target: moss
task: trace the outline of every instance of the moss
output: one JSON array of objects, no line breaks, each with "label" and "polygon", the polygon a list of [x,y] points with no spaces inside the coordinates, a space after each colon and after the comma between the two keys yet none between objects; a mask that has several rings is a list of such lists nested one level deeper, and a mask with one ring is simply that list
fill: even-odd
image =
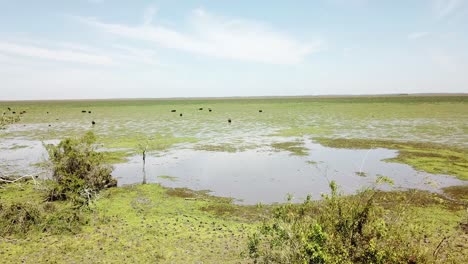
[{"label": "moss", "polygon": [[463,148],[459,148],[451,146],[439,144],[420,142],[405,142],[385,140],[362,139],[328,138],[316,138],[314,139],[324,146],[338,148],[363,149],[386,148],[399,150],[398,156],[394,158],[388,159],[385,161],[404,163],[409,165],[418,170],[424,171],[429,173],[453,175],[462,180],[468,180],[468,150]]},{"label": "moss", "polygon": [[277,151],[287,151],[289,152],[293,155],[300,156],[307,156],[308,154],[308,149],[304,146],[304,142],[300,141],[291,141],[293,142],[288,142],[272,143],[271,146]]}]

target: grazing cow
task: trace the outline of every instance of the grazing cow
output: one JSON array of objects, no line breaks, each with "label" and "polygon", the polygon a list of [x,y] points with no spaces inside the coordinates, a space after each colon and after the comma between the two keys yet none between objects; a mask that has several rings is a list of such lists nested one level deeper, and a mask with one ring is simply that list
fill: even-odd
[{"label": "grazing cow", "polygon": [[228,122],[230,125],[232,121],[229,117]]},{"label": "grazing cow", "polygon": [[50,127],[51,127],[51,124],[47,125]]},{"label": "grazing cow", "polygon": [[46,112],[46,114],[49,114],[49,112]]},{"label": "grazing cow", "polygon": [[208,112],[212,112],[212,109],[211,108],[207,109],[210,111]]},{"label": "grazing cow", "polygon": [[16,112],[14,111],[11,113],[16,114]]},{"label": "grazing cow", "polygon": [[6,108],[9,110],[7,111],[11,111],[11,108],[10,107]]},{"label": "grazing cow", "polygon": [[203,110],[203,108],[199,108],[199,110]]},{"label": "grazing cow", "polygon": [[88,111],[88,113],[93,113],[90,111]]},{"label": "grazing cow", "polygon": [[170,111],[172,112],[176,112],[176,110],[174,109],[172,110]]},{"label": "grazing cow", "polygon": [[93,127],[96,123],[95,121],[92,121],[92,122]]},{"label": "grazing cow", "polygon": [[262,111],[264,110],[259,110],[260,113],[264,112]]},{"label": "grazing cow", "polygon": [[180,117],[184,116],[182,115],[184,114],[180,113]]},{"label": "grazing cow", "polygon": [[80,111],[83,113],[84,113],[88,112],[85,110]]}]

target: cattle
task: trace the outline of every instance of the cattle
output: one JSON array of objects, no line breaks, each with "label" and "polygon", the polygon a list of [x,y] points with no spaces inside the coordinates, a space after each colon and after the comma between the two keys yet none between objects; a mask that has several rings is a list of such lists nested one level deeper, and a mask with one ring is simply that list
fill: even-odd
[{"label": "cattle", "polygon": [[229,117],[228,122],[230,125],[232,121]]},{"label": "cattle", "polygon": [[90,111],[88,111],[88,113],[93,113]]},{"label": "cattle", "polygon": [[180,113],[180,117],[184,116],[182,115],[184,114]]},{"label": "cattle", "polygon": [[174,109],[172,110],[170,111],[172,112],[176,112],[176,110]]},{"label": "cattle", "polygon": [[14,111],[11,113],[16,114],[16,112]]},{"label": "cattle", "polygon": [[259,110],[260,113],[264,112],[262,111],[264,110]]},{"label": "cattle", "polygon": [[10,107],[6,108],[9,110],[7,111],[11,111],[11,108]]},{"label": "cattle", "polygon": [[91,122],[93,126],[97,123],[94,121]]},{"label": "cattle", "polygon": [[46,114],[49,114],[49,112],[46,112]]},{"label": "cattle", "polygon": [[204,109],[203,108],[199,108],[200,111]]},{"label": "cattle", "polygon": [[88,112],[85,110],[80,111],[83,113],[84,113]]},{"label": "cattle", "polygon": [[211,108],[207,109],[210,111],[208,112],[212,112],[212,109]]}]

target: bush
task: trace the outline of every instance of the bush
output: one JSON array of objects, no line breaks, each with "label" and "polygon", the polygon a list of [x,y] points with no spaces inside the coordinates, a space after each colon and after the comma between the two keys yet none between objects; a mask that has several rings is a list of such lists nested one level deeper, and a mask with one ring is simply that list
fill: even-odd
[{"label": "bush", "polygon": [[58,208],[52,203],[15,202],[17,203],[5,204],[0,203],[0,236],[17,235],[22,236],[33,230],[54,234],[73,233],[78,233],[81,229],[81,225],[86,223],[88,220],[85,213],[81,210],[77,210],[77,208],[68,204],[63,204]]},{"label": "bush", "polygon": [[330,182],[331,194],[323,196],[323,201],[311,202],[309,196],[304,203],[299,205],[288,203],[277,208],[272,219],[266,220],[257,232],[249,237],[248,251],[249,255],[255,262],[266,263],[416,263],[424,260],[424,256],[417,247],[408,242],[409,238],[401,236],[394,230],[403,226],[397,224],[393,227],[385,221],[382,208],[374,204],[374,191],[366,190],[353,197],[345,197],[338,194],[336,183]]},{"label": "bush", "polygon": [[19,233],[21,234],[26,233],[33,227],[41,223],[42,221],[42,215],[40,211],[37,206],[30,203],[14,203],[10,205],[6,205],[0,204],[0,234],[1,236],[14,234]]},{"label": "bush", "polygon": [[86,204],[101,190],[108,187],[116,186],[116,180],[111,177],[112,167],[104,163],[104,157],[102,153],[97,152],[94,145],[95,137],[92,132],[88,132],[82,137],[78,139],[67,138],[61,141],[57,146],[51,145],[46,146],[53,169],[52,181],[48,196],[48,200],[70,200],[78,204]]}]

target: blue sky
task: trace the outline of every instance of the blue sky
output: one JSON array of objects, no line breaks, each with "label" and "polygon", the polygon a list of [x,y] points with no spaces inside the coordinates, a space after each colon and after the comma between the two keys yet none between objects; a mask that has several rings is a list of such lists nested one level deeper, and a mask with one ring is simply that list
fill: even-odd
[{"label": "blue sky", "polygon": [[119,1],[103,0],[47,1],[0,0],[0,100],[31,99],[49,99],[195,97],[295,95],[468,92],[468,0],[419,0],[403,1],[341,0],[303,1],[190,1]]}]

